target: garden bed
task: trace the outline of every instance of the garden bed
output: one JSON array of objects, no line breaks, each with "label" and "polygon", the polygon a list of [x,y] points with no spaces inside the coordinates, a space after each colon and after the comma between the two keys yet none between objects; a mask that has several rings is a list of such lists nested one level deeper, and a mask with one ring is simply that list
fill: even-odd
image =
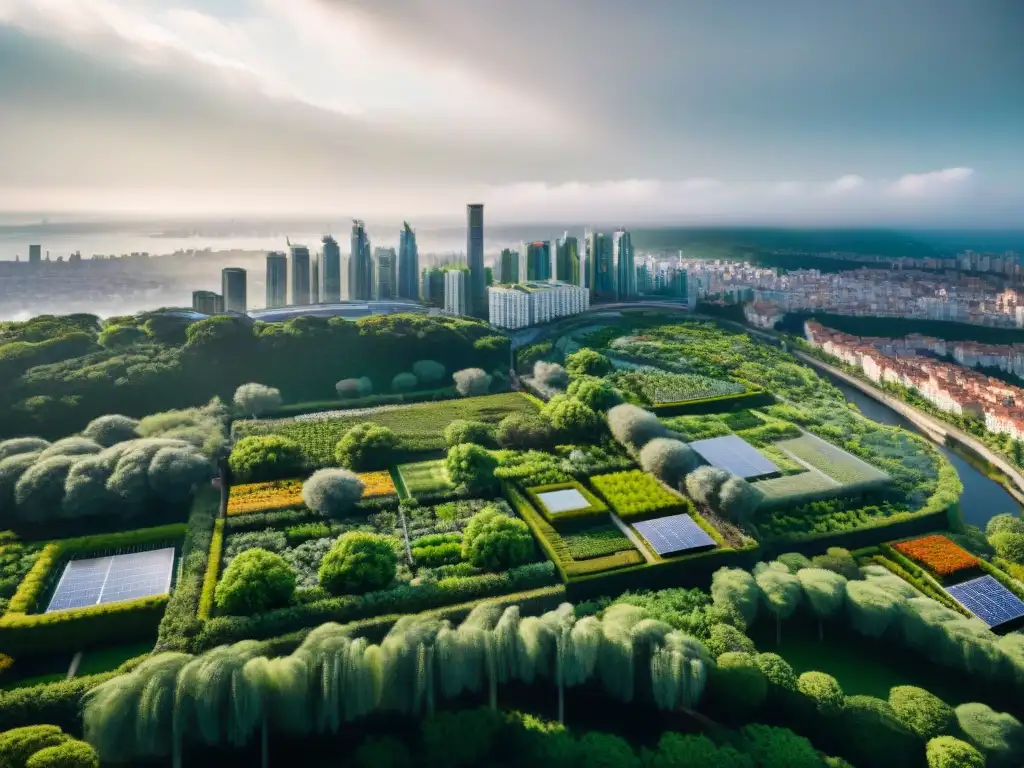
[{"label": "garden bed", "polygon": [[677,513],[693,513],[693,506],[690,500],[666,487],[651,475],[639,470],[633,470],[590,477],[589,482],[620,518],[631,521]]},{"label": "garden bed", "polygon": [[606,504],[577,481],[570,481],[530,487],[526,489],[526,494],[535,507],[556,528],[569,525],[576,527],[583,521],[592,521],[608,511]]},{"label": "garden bed", "polygon": [[454,491],[456,486],[450,480],[445,459],[435,460],[402,464],[398,466],[396,470],[401,485],[404,490],[404,497],[418,497]]}]

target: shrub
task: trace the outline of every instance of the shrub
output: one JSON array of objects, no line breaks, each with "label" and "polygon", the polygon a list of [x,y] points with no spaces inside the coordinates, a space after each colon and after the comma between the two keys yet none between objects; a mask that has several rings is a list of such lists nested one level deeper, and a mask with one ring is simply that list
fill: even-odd
[{"label": "shrub", "polygon": [[463,396],[477,396],[487,394],[491,385],[492,377],[483,370],[479,368],[468,368],[456,372],[453,376],[453,380],[458,393]]},{"label": "shrub", "polygon": [[355,471],[384,469],[390,462],[397,439],[391,429],[371,422],[362,422],[351,427],[335,446],[334,456],[339,465]]},{"label": "shrub", "polygon": [[388,736],[377,738],[369,738],[363,741],[354,753],[353,758],[356,768],[413,768],[414,764],[413,759],[408,747],[400,739]]},{"label": "shrub", "polygon": [[888,700],[896,717],[900,722],[923,740],[928,740],[938,736],[954,733],[957,727],[956,715],[953,708],[928,691],[914,686],[895,686],[890,691]]},{"label": "shrub", "polygon": [[789,691],[798,691],[797,677],[791,665],[780,656],[773,653],[760,653],[755,656],[755,662],[766,678],[769,683]]},{"label": "shrub", "polygon": [[366,397],[372,393],[372,381],[366,377],[360,378],[349,378],[338,381],[335,386],[338,396],[344,399],[350,399],[360,397]]},{"label": "shrub", "polygon": [[655,415],[637,406],[624,403],[611,408],[607,414],[608,425],[614,438],[620,443],[635,450],[641,449],[646,443],[655,438],[666,436],[668,431]]},{"label": "shrub", "polygon": [[914,734],[900,722],[887,702],[871,696],[855,695],[846,698],[843,710],[834,731],[840,738],[844,752],[856,765],[873,765],[900,768],[918,763],[920,759],[922,740]]},{"label": "shrub", "polygon": [[711,628],[705,645],[710,653],[716,657],[729,652],[741,652],[751,654],[756,653],[756,647],[753,641],[737,628],[729,624],[721,623],[715,623]]},{"label": "shrub", "polygon": [[59,745],[45,748],[31,756],[25,764],[26,768],[100,768],[100,762],[98,754],[91,745],[83,741],[71,739]]},{"label": "shrub", "polygon": [[1019,564],[1024,563],[1024,533],[1008,530],[1001,530],[989,536],[989,542],[999,556],[1013,563]]},{"label": "shrub", "polygon": [[0,441],[0,461],[12,456],[26,454],[36,454],[44,450],[51,445],[49,441],[35,437],[22,437]]},{"label": "shrub", "polygon": [[462,557],[474,566],[496,571],[503,570],[528,562],[534,555],[533,540],[527,525],[521,520],[507,516],[494,507],[487,507],[471,518],[464,532],[462,546]]},{"label": "shrub", "polygon": [[752,654],[739,652],[727,652],[718,657],[716,666],[712,668],[709,682],[713,701],[724,712],[728,712],[735,720],[743,720],[754,714],[764,702],[767,694],[767,679],[758,667]]},{"label": "shrub", "polygon": [[1007,713],[996,712],[984,703],[967,703],[956,707],[955,711],[958,723],[968,740],[984,754],[988,768],[1009,768],[1019,766],[1024,758],[1024,726],[1014,717]]},{"label": "shrub", "polygon": [[927,742],[926,749],[926,756],[928,768],[985,768],[986,762],[984,755],[970,744],[951,736],[938,736]]},{"label": "shrub", "polygon": [[456,445],[467,443],[473,443],[479,445],[486,445],[491,442],[490,428],[482,422],[458,419],[451,422],[444,430],[445,445],[450,448]]},{"label": "shrub", "polygon": [[21,768],[32,755],[44,749],[65,743],[69,738],[57,725],[33,725],[13,729],[0,733],[0,767],[5,768]]},{"label": "shrub", "polygon": [[864,578],[855,560],[849,550],[838,547],[828,547],[824,555],[814,556],[811,561],[814,567],[832,571],[844,577],[849,581],[860,580]]},{"label": "shrub", "polygon": [[93,440],[86,437],[72,436],[56,441],[39,453],[38,459],[42,461],[52,457],[59,456],[65,457],[82,456],[100,453],[104,448]]},{"label": "shrub", "polygon": [[719,490],[717,507],[713,508],[732,522],[739,524],[745,524],[751,520],[760,500],[760,495],[748,481],[735,475],[731,475],[722,485]]},{"label": "shrub", "polygon": [[139,437],[137,429],[139,424],[138,420],[118,414],[110,414],[93,419],[81,433],[86,437],[105,447],[111,446],[121,442],[134,439]]},{"label": "shrub", "polygon": [[802,554],[794,552],[781,554],[776,558],[776,562],[780,562],[788,568],[792,574],[796,574],[799,570],[812,567],[812,561]]},{"label": "shrub", "polygon": [[754,768],[753,759],[732,746],[726,745],[719,747],[706,736],[702,735],[667,732],[660,737],[656,751],[647,754],[644,764],[645,768]]},{"label": "shrub", "polygon": [[996,534],[1003,532],[1024,533],[1024,518],[1018,515],[1004,513],[996,515],[989,520],[985,528],[985,536],[990,537]]},{"label": "shrub", "polygon": [[247,383],[239,386],[234,393],[233,402],[240,411],[255,418],[260,415],[279,408],[283,403],[279,389],[256,383]]},{"label": "shrub", "polygon": [[758,768],[821,768],[822,760],[810,741],[785,728],[778,728],[759,724],[745,725],[742,731],[745,751],[752,756]]},{"label": "shrub", "polygon": [[570,382],[566,393],[569,397],[579,400],[596,412],[604,412],[621,402],[621,397],[614,387],[605,380],[592,377],[579,377]]},{"label": "shrub", "polygon": [[604,355],[589,348],[583,348],[565,357],[565,369],[569,376],[576,377],[585,376],[602,377],[611,373],[614,369],[610,360]]},{"label": "shrub", "polygon": [[651,476],[639,470],[597,475],[589,481],[620,517],[628,519],[638,519],[642,516],[673,512],[692,512],[692,506],[689,501],[677,493],[667,489]]},{"label": "shrub", "polygon": [[810,699],[820,714],[827,716],[834,716],[839,714],[845,706],[845,696],[837,680],[832,676],[822,672],[814,671],[809,671],[800,675],[797,680],[797,689]]},{"label": "shrub", "polygon": [[64,495],[65,481],[73,465],[81,459],[74,456],[55,455],[48,458],[40,458],[23,472],[14,487],[14,498],[17,505],[18,517],[28,521],[42,522],[59,513]]},{"label": "shrub", "polygon": [[687,494],[696,502],[714,509],[719,509],[720,494],[722,487],[730,479],[730,473],[720,468],[707,466],[701,466],[686,476],[685,485]]},{"label": "shrub", "polygon": [[446,466],[450,480],[457,485],[463,485],[472,493],[481,493],[493,487],[495,482],[494,473],[499,463],[490,453],[480,446],[470,443],[450,447],[447,455]]},{"label": "shrub", "polygon": [[341,536],[323,558],[318,571],[319,585],[333,594],[359,594],[384,588],[394,580],[397,564],[397,557],[392,540],[384,536],[362,532],[351,532]]},{"label": "shrub", "polygon": [[233,558],[216,589],[215,598],[218,609],[225,613],[233,615],[248,615],[288,605],[296,586],[296,573],[280,555],[257,548],[245,551]]},{"label": "shrub", "polygon": [[753,576],[747,571],[737,568],[721,568],[712,575],[711,594],[715,606],[725,609],[728,613],[736,615],[745,627],[750,625],[756,617],[760,599],[760,590]]},{"label": "shrub", "polygon": [[550,424],[538,415],[519,413],[514,413],[506,416],[499,422],[496,432],[496,439],[501,447],[519,450],[542,450],[548,447],[553,439]]},{"label": "shrub", "polygon": [[434,360],[418,360],[412,364],[412,371],[421,383],[425,385],[440,383],[444,378],[446,373],[446,369],[444,365]]},{"label": "shrub", "polygon": [[414,373],[402,372],[397,374],[392,378],[391,387],[394,392],[409,392],[415,390],[419,385],[419,381]]},{"label": "shrub", "polygon": [[547,419],[554,429],[570,440],[587,440],[596,436],[600,427],[601,419],[594,411],[580,401],[561,395],[556,395],[545,406],[541,412],[541,418]]},{"label": "shrub", "polygon": [[533,379],[543,385],[554,388],[564,389],[568,383],[568,375],[565,369],[559,364],[545,361],[538,361],[534,364],[533,373]]},{"label": "shrub", "polygon": [[694,467],[698,463],[698,459],[694,451],[687,445],[681,441],[668,438],[655,438],[648,442],[640,452],[639,459],[641,467],[672,487],[678,488],[685,477]]},{"label": "shrub", "polygon": [[351,513],[362,496],[364,489],[364,485],[357,475],[347,470],[330,468],[317,471],[306,480],[302,488],[302,497],[307,507],[321,516],[330,517],[343,517]]},{"label": "shrub", "polygon": [[305,466],[305,459],[300,445],[291,439],[278,435],[254,435],[240,439],[234,446],[228,459],[233,481],[244,482],[257,482],[281,479],[301,474]]}]

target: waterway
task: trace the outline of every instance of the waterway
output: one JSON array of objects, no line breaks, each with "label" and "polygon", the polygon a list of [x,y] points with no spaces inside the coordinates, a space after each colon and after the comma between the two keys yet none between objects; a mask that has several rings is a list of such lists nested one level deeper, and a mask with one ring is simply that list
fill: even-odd
[{"label": "waterway", "polygon": [[[937,445],[938,450],[947,458],[958,472],[964,488],[961,500],[961,510],[966,523],[983,528],[990,518],[1001,513],[1015,513],[1021,510],[1020,505],[1002,486],[965,458],[947,446]],[[868,396],[857,389],[819,370],[819,375],[825,376],[842,392],[847,401],[855,404],[863,415],[879,423],[900,427],[922,435],[918,428],[887,406]]]}]

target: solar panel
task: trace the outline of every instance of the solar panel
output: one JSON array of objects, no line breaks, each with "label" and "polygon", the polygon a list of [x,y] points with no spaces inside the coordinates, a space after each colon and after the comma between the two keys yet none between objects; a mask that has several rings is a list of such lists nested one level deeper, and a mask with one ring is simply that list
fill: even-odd
[{"label": "solar panel", "polygon": [[778,467],[741,438],[735,435],[725,436],[695,441],[688,444],[708,463],[743,478],[761,477],[779,473]]},{"label": "solar panel", "polygon": [[128,554],[71,561],[67,564],[47,608],[46,613],[62,610],[118,602],[169,593],[175,554],[175,548],[162,549]]},{"label": "solar panel", "polygon": [[990,575],[986,575],[962,583],[945,587],[945,591],[966,609],[983,621],[990,627],[995,627],[1024,616],[1024,602]]},{"label": "solar panel", "polygon": [[632,526],[650,545],[658,555],[667,555],[697,549],[715,547],[715,541],[687,514],[679,514],[636,523]]}]

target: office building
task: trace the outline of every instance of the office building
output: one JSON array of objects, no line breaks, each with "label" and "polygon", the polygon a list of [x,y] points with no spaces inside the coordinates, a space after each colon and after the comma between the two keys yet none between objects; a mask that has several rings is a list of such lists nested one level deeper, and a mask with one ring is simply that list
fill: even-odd
[{"label": "office building", "polygon": [[519,252],[507,248],[502,250],[499,260],[499,277],[498,282],[502,284],[510,284],[520,282],[519,275]]},{"label": "office building", "polygon": [[215,315],[224,313],[224,300],[221,295],[211,291],[203,290],[192,291],[192,310],[208,315]]},{"label": "office building", "polygon": [[371,246],[364,222],[357,220],[353,220],[350,241],[350,254],[348,268],[349,300],[366,301],[372,299],[374,292],[374,273]]},{"label": "office building", "polygon": [[309,248],[299,245],[292,245],[291,250],[291,304],[295,306],[310,305],[310,279],[311,273]]},{"label": "office building", "polygon": [[444,311],[449,314],[458,315],[468,315],[469,304],[468,297],[469,272],[464,269],[449,269],[444,272]]},{"label": "office building", "polygon": [[397,257],[394,247],[377,247],[374,252],[374,266],[375,270],[374,291],[374,298],[380,300],[395,298],[397,289]]},{"label": "office building", "polygon": [[340,248],[336,240],[331,235],[327,235],[322,238],[322,250],[320,258],[319,275],[319,300],[324,303],[336,303],[341,301],[341,257]]},{"label": "office building", "polygon": [[310,304],[320,304],[320,265],[319,258],[312,258],[310,266]]},{"label": "office building", "polygon": [[581,285],[580,278],[580,265],[579,242],[575,236],[571,236],[566,232],[563,237],[557,240],[556,249],[555,267],[553,276],[555,280],[578,286]]},{"label": "office building", "polygon": [[551,279],[551,241],[536,241],[522,244],[520,254],[525,254],[525,257],[521,257],[525,266],[525,275],[519,274],[519,282],[540,281]]},{"label": "office building", "polygon": [[623,229],[618,229],[612,237],[612,255],[615,278],[615,295],[618,300],[624,300],[637,297],[636,269],[630,233]]},{"label": "office building", "polygon": [[489,322],[495,326],[508,329],[517,329],[550,321],[558,318],[581,313],[589,309],[589,294],[586,288],[555,281],[532,281],[513,285],[492,287],[488,289]]},{"label": "office building", "polygon": [[223,309],[229,312],[237,312],[244,313],[247,309],[247,273],[244,268],[228,267],[222,270],[222,287]]},{"label": "office building", "polygon": [[444,307],[445,283],[445,272],[439,267],[434,267],[423,269],[421,284],[421,293],[423,301],[433,306],[440,307]]},{"label": "office building", "polygon": [[266,259],[266,308],[273,308],[283,307],[287,305],[287,256],[281,252],[268,252]]},{"label": "office building", "polygon": [[419,284],[420,279],[418,250],[415,232],[411,228],[408,223],[404,222],[400,233],[398,257],[398,286],[397,293],[398,297],[417,301],[420,295]]},{"label": "office building", "polygon": [[31,244],[29,247],[29,265],[37,265],[41,263],[41,245],[35,244]]},{"label": "office building", "polygon": [[611,239],[603,233],[588,231],[586,237],[585,244],[588,278],[586,286],[592,298],[601,299],[614,299],[616,295],[616,275],[614,267],[613,252]]},{"label": "office building", "polygon": [[484,268],[484,204],[468,204],[467,209],[467,261],[470,273],[470,283],[468,289],[468,312],[462,313],[476,315],[481,317],[486,316],[486,302],[487,298]]}]

